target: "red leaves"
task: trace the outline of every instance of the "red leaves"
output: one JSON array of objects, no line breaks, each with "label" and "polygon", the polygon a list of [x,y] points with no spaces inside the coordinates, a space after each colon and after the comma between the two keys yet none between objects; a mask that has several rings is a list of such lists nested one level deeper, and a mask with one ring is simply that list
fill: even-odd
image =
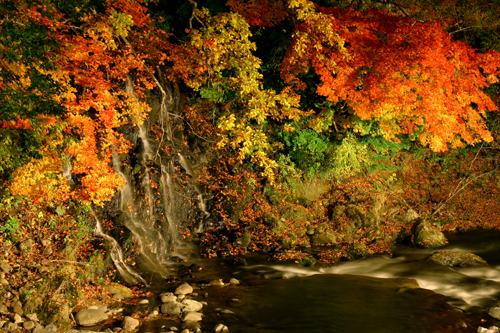
[{"label": "red leaves", "polygon": [[28,129],[33,130],[33,128],[29,120],[24,120],[18,117],[16,120],[8,121],[4,120],[0,121],[0,127],[4,129]]}]

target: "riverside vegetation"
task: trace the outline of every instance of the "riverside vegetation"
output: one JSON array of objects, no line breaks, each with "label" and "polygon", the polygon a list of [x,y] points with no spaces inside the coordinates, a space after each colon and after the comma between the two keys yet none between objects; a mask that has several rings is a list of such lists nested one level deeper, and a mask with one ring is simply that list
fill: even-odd
[{"label": "riverside vegetation", "polygon": [[[195,243],[204,257],[231,256],[240,264],[248,252],[268,252],[270,260],[289,261],[304,265],[330,264],[393,251],[395,242],[407,242],[423,247],[438,247],[446,243],[440,231],[463,231],[473,228],[498,228],[500,188],[498,174],[500,127],[498,115],[500,60],[499,5],[495,2],[358,1],[254,0],[161,1],[30,1],[0,2],[0,176],[1,180],[0,221],[0,323],[18,330],[35,313],[44,326],[53,323],[61,330],[72,327],[72,314],[95,298],[102,298],[111,279],[134,285],[137,296],[144,296],[139,287],[167,277],[160,264],[191,249],[184,244]],[[311,246],[321,246],[321,252],[310,252]]]}]

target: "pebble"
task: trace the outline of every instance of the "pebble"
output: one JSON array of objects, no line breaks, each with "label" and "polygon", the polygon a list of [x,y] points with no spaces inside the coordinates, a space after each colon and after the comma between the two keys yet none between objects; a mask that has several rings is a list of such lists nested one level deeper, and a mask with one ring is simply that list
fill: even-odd
[{"label": "pebble", "polygon": [[216,333],[229,333],[229,331],[228,327],[221,323],[220,323],[215,326],[214,331]]},{"label": "pebble", "polygon": [[140,303],[137,304],[141,305],[145,305],[149,304],[149,300],[148,299],[144,299],[138,302]]},{"label": "pebble", "polygon": [[184,294],[191,294],[193,291],[193,287],[187,283],[186,282],[184,283],[178,287],[176,289],[174,293],[175,295]]},{"label": "pebble", "polygon": [[229,282],[230,282],[231,285],[239,285],[241,282],[238,280],[234,278],[231,278]]},{"label": "pebble", "polygon": [[230,310],[226,309],[225,309],[221,311],[221,313],[226,314],[234,314],[234,312]]},{"label": "pebble", "polygon": [[33,329],[35,327],[35,323],[32,321],[27,321],[23,323],[23,328],[29,330]]}]

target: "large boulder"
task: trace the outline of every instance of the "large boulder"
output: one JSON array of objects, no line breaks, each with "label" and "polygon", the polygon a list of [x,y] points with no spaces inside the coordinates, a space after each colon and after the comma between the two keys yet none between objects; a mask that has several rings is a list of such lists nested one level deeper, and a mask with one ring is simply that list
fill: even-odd
[{"label": "large boulder", "polygon": [[415,244],[419,247],[428,249],[437,248],[441,247],[446,245],[447,240],[443,233],[439,230],[434,227],[428,222],[423,220],[418,223],[415,229]]},{"label": "large boulder", "polygon": [[485,260],[480,257],[476,255],[471,253],[451,251],[440,251],[435,253],[429,257],[428,261],[436,263],[444,266],[455,267],[465,267],[484,266],[488,266],[488,264]]}]

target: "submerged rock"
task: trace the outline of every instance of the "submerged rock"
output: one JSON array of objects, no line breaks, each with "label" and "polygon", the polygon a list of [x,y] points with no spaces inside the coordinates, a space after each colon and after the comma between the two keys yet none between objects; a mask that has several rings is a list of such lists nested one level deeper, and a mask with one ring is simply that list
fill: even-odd
[{"label": "submerged rock", "polygon": [[451,251],[440,251],[436,252],[429,257],[428,261],[445,266],[454,267],[465,267],[484,266],[488,266],[488,264],[485,260],[480,257],[476,255],[471,253]]},{"label": "submerged rock", "polygon": [[446,245],[447,240],[443,233],[439,230],[431,226],[429,222],[425,221],[421,221],[415,228],[415,244],[420,247],[429,249],[441,247]]}]

